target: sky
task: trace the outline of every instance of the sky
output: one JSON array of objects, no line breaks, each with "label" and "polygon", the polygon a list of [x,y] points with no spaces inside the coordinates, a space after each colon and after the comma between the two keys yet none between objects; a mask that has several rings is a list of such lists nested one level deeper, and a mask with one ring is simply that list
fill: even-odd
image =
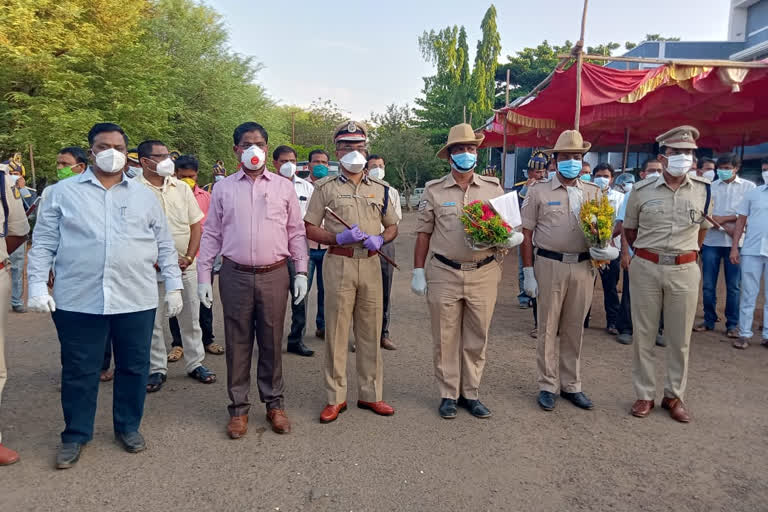
[{"label": "sky", "polygon": [[[434,68],[423,60],[418,47],[418,37],[425,31],[457,25],[466,27],[472,60],[477,40],[481,37],[480,24],[490,3],[471,0],[400,0],[345,2],[328,2],[316,0],[282,1],[204,0],[222,15],[224,23],[230,33],[232,51],[252,57],[264,66],[256,79],[278,103],[307,107],[317,98],[330,99],[356,119],[368,119],[372,112],[381,112],[391,103],[412,104],[423,88],[422,77],[434,74]],[[680,37],[685,41],[714,41],[727,39],[730,0],[590,0],[587,18],[585,45],[595,45],[607,42],[641,41],[648,32]],[[497,22],[502,44],[501,63],[517,50],[538,45],[543,39],[557,45],[566,40],[576,41],[579,35],[583,2],[579,0],[496,0]]]}]

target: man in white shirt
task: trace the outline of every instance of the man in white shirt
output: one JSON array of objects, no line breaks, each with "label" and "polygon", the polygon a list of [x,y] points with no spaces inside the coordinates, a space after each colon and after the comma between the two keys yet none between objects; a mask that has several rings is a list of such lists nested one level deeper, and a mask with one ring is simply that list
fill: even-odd
[{"label": "man in white shirt", "polygon": [[[383,290],[383,314],[382,329],[380,343],[381,347],[387,350],[396,350],[396,346],[389,337],[390,313],[390,300],[394,269],[395,268],[380,256]],[[370,155],[367,160],[366,171],[369,176],[379,180],[384,181],[385,173],[385,161],[383,157],[379,155]],[[389,186],[389,203],[394,208],[399,222],[402,218],[402,213],[399,192],[393,187]],[[392,241],[381,246],[380,252],[395,261],[395,247]],[[382,224],[381,231],[385,230]]]},{"label": "man in white shirt", "polygon": [[[310,182],[301,178],[296,175],[296,169],[297,155],[295,150],[289,146],[280,145],[273,152],[273,165],[281,176],[293,182],[298,199],[302,217],[306,214],[307,206],[312,195],[314,188]],[[308,348],[303,342],[306,326],[306,297],[298,304],[293,303],[295,299],[292,295],[291,302],[292,315],[291,327],[288,337],[287,352],[294,353],[301,356],[309,357],[313,355],[314,351]],[[296,274],[296,270],[292,260],[288,259],[288,265],[291,282],[291,290],[294,290],[293,284]]]},{"label": "man in white shirt", "polygon": [[[609,261],[607,266],[600,270],[600,274],[604,295],[604,307],[606,316],[607,332],[612,335],[619,335],[617,327],[621,310],[617,286],[621,271],[619,258]],[[600,163],[593,169],[592,181],[595,185],[599,186],[608,199],[615,212],[619,211],[624,199],[624,194],[612,188],[615,170],[610,163]],[[612,243],[616,248],[621,248],[621,238],[618,236],[613,239]]]},{"label": "man in white shirt", "polygon": [[[753,334],[752,329],[753,316],[761,278],[768,267],[768,185],[764,184],[748,191],[737,209],[738,217],[732,235],[733,239],[741,239],[746,224],[747,230],[740,251],[736,244],[731,247],[729,259],[730,263],[741,267],[741,291],[739,309],[739,339],[732,342],[735,348],[746,349]],[[762,345],[768,348],[768,321],[763,320]],[[762,160],[762,175],[764,182],[768,184],[768,160]],[[768,318],[768,301],[764,306],[763,319]],[[764,284],[768,291],[768,278]]]},{"label": "man in white shirt", "polygon": [[697,332],[707,330],[713,330],[718,319],[716,308],[717,303],[716,290],[720,267],[722,261],[724,268],[726,287],[726,333],[729,338],[738,339],[740,281],[741,279],[739,265],[731,263],[729,256],[733,245],[738,249],[741,245],[740,235],[734,244],[733,237],[738,209],[746,194],[756,186],[751,182],[737,176],[740,165],[739,158],[734,154],[729,153],[718,158],[716,163],[717,179],[711,185],[713,207],[712,214],[713,220],[723,227],[723,231],[716,229],[708,230],[701,249],[703,293],[704,321],[692,329]]}]

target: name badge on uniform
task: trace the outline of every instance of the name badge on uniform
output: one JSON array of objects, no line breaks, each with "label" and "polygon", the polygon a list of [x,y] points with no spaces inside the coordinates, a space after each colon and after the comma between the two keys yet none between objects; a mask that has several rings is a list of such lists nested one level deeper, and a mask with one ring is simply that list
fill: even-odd
[{"label": "name badge on uniform", "polygon": [[561,201],[551,201],[546,203],[548,204],[546,205],[553,206],[561,205]]},{"label": "name badge on uniform", "polygon": [[371,199],[375,198],[375,194],[367,194],[363,197],[370,199]]},{"label": "name badge on uniform", "polygon": [[456,204],[457,203],[452,201],[450,202],[445,202],[441,205],[444,206],[455,206]]}]

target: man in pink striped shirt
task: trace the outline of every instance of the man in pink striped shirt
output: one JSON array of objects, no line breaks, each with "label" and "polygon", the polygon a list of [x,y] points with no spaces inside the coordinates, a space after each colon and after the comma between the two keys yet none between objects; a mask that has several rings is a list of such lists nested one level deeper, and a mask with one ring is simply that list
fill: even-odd
[{"label": "man in pink striped shirt", "polygon": [[291,182],[268,171],[265,166],[268,149],[268,133],[258,123],[246,122],[234,130],[234,151],[241,163],[239,171],[218,182],[213,191],[198,260],[199,295],[202,303],[210,307],[213,299],[211,272],[214,259],[221,252],[223,263],[220,273],[219,286],[224,315],[228,391],[231,403],[228,407],[231,418],[226,430],[233,440],[242,437],[247,431],[251,363],[255,336],[258,347],[257,381],[261,401],[266,403],[267,419],[276,433],[290,433],[291,425],[284,410],[282,367],[282,348],[283,328],[290,282],[287,259],[293,260],[297,273],[294,283],[294,301],[300,304],[307,292],[307,242],[298,199]]}]

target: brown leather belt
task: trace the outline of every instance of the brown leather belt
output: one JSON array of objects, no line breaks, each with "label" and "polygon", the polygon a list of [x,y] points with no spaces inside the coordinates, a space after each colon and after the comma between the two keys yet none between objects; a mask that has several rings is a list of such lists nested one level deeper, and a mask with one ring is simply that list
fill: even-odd
[{"label": "brown leather belt", "polygon": [[256,274],[263,273],[267,273],[275,270],[287,264],[287,257],[273,264],[264,266],[251,266],[239,264],[226,257],[222,257],[224,261],[228,262],[230,264],[237,270],[243,272]]},{"label": "brown leather belt", "polygon": [[651,262],[662,265],[678,265],[690,263],[696,261],[698,257],[698,252],[694,251],[681,254],[658,254],[642,248],[638,248],[634,251],[636,255]]},{"label": "brown leather belt", "polygon": [[372,257],[377,254],[376,251],[372,251],[361,248],[330,247],[328,250],[329,253],[336,255],[359,259]]}]

